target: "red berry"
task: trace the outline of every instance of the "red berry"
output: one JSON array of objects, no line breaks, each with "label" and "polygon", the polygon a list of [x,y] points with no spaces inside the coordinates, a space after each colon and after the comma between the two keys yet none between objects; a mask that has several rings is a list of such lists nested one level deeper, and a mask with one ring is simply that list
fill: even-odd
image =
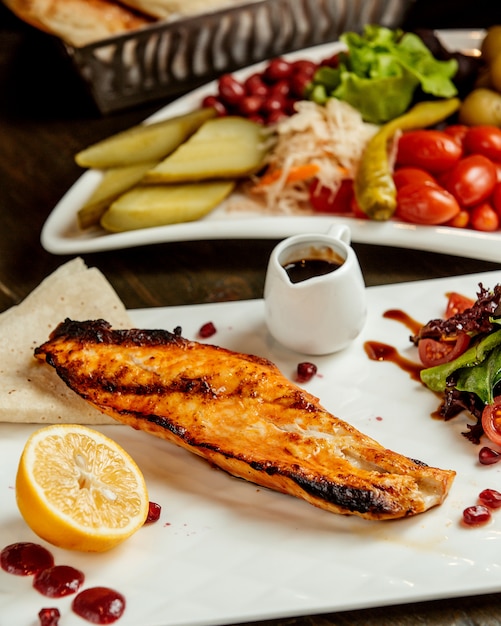
[{"label": "red berry", "polygon": [[317,367],[315,364],[308,362],[302,362],[298,364],[297,369],[296,381],[302,383],[307,382],[313,378],[317,372]]},{"label": "red berry", "polygon": [[147,524],[157,522],[160,517],[161,511],[161,507],[159,504],[150,501],[149,503],[148,514],[146,519],[145,522]]},{"label": "red berry", "polygon": [[482,504],[490,508],[490,509],[494,509],[501,508],[501,494],[499,491],[492,489],[484,489],[479,495],[479,499]]},{"label": "red berry", "polygon": [[216,330],[215,326],[212,322],[208,322],[203,325],[202,326],[199,331],[198,334],[200,338],[208,338],[215,334]]},{"label": "red berry", "polygon": [[38,616],[40,620],[40,626],[58,626],[59,622],[60,614],[59,610],[56,608],[42,608],[39,613]]},{"label": "red berry", "polygon": [[475,505],[466,508],[463,512],[463,520],[465,524],[470,526],[483,524],[489,521],[491,517],[491,513],[487,507],[483,505]]},{"label": "red berry", "polygon": [[501,458],[501,454],[497,451],[485,446],[480,450],[479,455],[479,461],[481,464],[488,465],[497,463]]}]

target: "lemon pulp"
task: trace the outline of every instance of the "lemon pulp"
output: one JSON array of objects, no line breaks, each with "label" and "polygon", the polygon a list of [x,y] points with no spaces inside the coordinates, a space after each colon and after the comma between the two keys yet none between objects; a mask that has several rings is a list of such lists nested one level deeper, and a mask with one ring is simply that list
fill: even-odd
[{"label": "lemon pulp", "polygon": [[148,494],[142,473],[132,458],[115,442],[98,431],[79,425],[64,424],[45,427],[34,432],[28,440],[21,456],[16,479],[16,496],[18,507],[26,522],[37,535],[53,544],[63,548],[87,551],[103,551],[111,548],[127,538],[144,524],[148,510]]}]

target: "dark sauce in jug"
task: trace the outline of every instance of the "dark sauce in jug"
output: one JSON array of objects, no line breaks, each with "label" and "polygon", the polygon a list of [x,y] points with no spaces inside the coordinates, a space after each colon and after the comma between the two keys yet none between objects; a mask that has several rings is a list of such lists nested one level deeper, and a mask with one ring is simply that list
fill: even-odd
[{"label": "dark sauce in jug", "polygon": [[342,264],[330,260],[320,259],[301,259],[296,261],[290,262],[283,266],[288,275],[291,282],[294,283],[298,283],[315,277],[324,275],[332,272],[339,268]]}]

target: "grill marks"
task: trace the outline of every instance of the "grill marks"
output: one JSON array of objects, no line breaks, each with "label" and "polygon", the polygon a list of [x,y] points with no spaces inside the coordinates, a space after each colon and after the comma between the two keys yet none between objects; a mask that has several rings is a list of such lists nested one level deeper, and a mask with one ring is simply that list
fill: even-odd
[{"label": "grill marks", "polygon": [[134,330],[112,330],[105,321],[77,322],[67,320],[54,331],[48,342],[36,349],[35,355],[53,366],[67,385],[99,409],[118,420],[184,447],[234,475],[303,499],[315,505],[337,513],[353,513],[369,519],[390,519],[418,513],[444,500],[455,473],[431,468],[390,451],[323,409],[315,398],[289,381],[267,360],[183,339],[178,332]]}]

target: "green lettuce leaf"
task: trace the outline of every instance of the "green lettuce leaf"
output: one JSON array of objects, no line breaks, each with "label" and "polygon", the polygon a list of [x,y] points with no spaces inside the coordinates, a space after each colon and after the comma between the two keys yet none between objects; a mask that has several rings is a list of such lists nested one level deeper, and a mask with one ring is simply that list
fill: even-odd
[{"label": "green lettuce leaf", "polygon": [[472,392],[479,396],[484,404],[492,404],[494,397],[494,389],[497,383],[501,381],[501,347],[497,346],[490,352],[485,360],[473,367],[461,369],[455,387],[460,391]]},{"label": "green lettuce leaf", "polygon": [[[501,345],[501,329],[489,334],[480,341],[469,348],[457,358],[447,363],[429,368],[423,369],[420,374],[422,382],[430,389],[437,392],[441,392],[445,391],[447,380],[449,376],[458,370],[475,368],[485,360],[491,351]],[[462,380],[466,380],[467,374],[472,372],[461,372]],[[485,396],[485,391],[481,388],[480,392]],[[485,374],[485,370],[478,375],[481,376]],[[473,378],[470,378],[469,384],[471,386]],[[477,393],[473,388],[468,390]]]},{"label": "green lettuce leaf", "polygon": [[362,34],[351,32],[345,33],[339,38],[346,44],[347,52],[339,55],[340,63],[337,69],[320,68],[314,77],[307,96],[320,103],[328,97],[336,97],[349,103],[360,111],[365,121],[378,124],[382,124],[404,113],[409,108],[418,86],[426,93],[436,97],[448,98],[457,95],[457,90],[452,80],[457,71],[457,61],[453,59],[446,61],[440,61],[434,58],[431,52],[417,35],[374,25],[367,25]]}]

